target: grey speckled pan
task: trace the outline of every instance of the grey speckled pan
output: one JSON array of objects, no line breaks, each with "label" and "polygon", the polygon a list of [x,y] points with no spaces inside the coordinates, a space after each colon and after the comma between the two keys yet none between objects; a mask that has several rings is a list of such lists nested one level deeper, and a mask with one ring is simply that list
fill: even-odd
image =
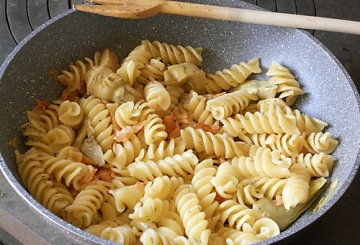
[{"label": "grey speckled pan", "polygon": [[[352,181],[359,166],[360,123],[359,104],[359,96],[353,83],[345,70],[331,53],[321,44],[307,33],[298,30],[238,23],[170,16],[159,16],[144,20],[126,20],[109,18],[69,11],[45,24],[29,35],[10,55],[0,69],[0,110],[1,154],[0,165],[3,172],[15,190],[30,204],[28,208],[34,208],[66,232],[74,233],[92,243],[112,244],[111,243],[90,235],[66,223],[47,211],[30,196],[19,182],[19,176],[16,169],[14,152],[8,143],[15,135],[19,135],[19,126],[26,121],[25,111],[33,107],[36,99],[57,99],[61,87],[48,74],[50,70],[55,68],[59,71],[78,59],[82,59],[86,56],[92,57],[95,51],[102,51],[106,46],[112,49],[122,58],[143,39],[156,40],[169,43],[203,47],[204,69],[210,71],[227,68],[236,63],[249,60],[254,57],[260,57],[262,68],[266,71],[273,60],[290,68],[307,93],[299,101],[300,110],[330,123],[328,129],[341,143],[333,155],[337,161],[329,181],[338,180],[339,184],[334,194],[325,206],[315,213],[308,211],[286,230],[274,238],[264,241],[258,244],[268,244],[282,240],[311,224],[333,206],[346,190]],[[256,8],[252,5],[238,1],[220,1],[205,1],[211,4],[223,4],[240,7]]]}]

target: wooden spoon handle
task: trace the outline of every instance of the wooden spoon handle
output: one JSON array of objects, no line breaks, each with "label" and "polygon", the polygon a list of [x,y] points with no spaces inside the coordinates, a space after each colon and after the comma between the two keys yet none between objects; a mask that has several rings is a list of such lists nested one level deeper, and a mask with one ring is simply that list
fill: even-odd
[{"label": "wooden spoon handle", "polygon": [[360,34],[360,22],[353,21],[319,17],[300,15],[282,13],[234,8],[201,4],[173,1],[166,1],[162,4],[161,13],[185,16],[197,17],[242,22],[268,25],[285,27],[289,27],[305,29],[329,31],[353,34]]}]

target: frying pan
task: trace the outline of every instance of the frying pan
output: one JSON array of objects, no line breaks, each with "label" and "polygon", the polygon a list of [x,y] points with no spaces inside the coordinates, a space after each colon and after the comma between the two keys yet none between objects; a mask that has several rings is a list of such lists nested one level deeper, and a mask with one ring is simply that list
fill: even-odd
[{"label": "frying pan", "polygon": [[[69,10],[36,29],[19,44],[8,57],[0,69],[0,131],[1,149],[0,167],[12,187],[29,205],[29,209],[33,209],[66,232],[70,232],[91,243],[113,244],[91,235],[63,221],[48,211],[32,198],[22,186],[16,167],[14,149],[7,144],[15,135],[21,139],[18,127],[26,121],[25,111],[33,108],[36,99],[53,100],[59,97],[62,86],[49,75],[49,71],[53,69],[60,71],[77,60],[86,57],[92,57],[95,52],[109,47],[122,58],[144,39],[155,40],[168,43],[203,47],[203,69],[210,72],[221,70],[241,61],[246,61],[260,56],[262,69],[266,71],[273,60],[289,68],[301,85],[305,93],[296,103],[297,107],[311,116],[319,118],[330,124],[326,129],[339,141],[339,145],[333,154],[335,165],[327,184],[327,188],[321,196],[327,196],[331,182],[338,181],[338,185],[328,202],[314,214],[311,207],[295,222],[279,235],[258,244],[270,244],[281,241],[311,224],[332,207],[348,188],[359,167],[360,126],[359,95],[353,82],[338,60],[318,41],[306,32],[300,30],[250,24],[163,15],[141,20],[127,20],[103,17]],[[239,1],[218,1],[205,1],[209,4],[256,9],[253,5]],[[19,150],[25,150],[24,146],[19,145]]]}]

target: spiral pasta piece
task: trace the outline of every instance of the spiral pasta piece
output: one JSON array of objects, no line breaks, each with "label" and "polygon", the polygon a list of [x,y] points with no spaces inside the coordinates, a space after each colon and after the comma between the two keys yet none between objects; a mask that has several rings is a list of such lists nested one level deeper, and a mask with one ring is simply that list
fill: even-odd
[{"label": "spiral pasta piece", "polygon": [[30,148],[27,152],[20,156],[19,152],[17,152],[17,161],[18,171],[21,177],[23,183],[28,190],[31,195],[42,205],[49,210],[58,216],[62,218],[62,213],[64,208],[69,205],[73,202],[73,198],[67,191],[64,187],[63,189],[60,184],[58,185],[51,180],[49,175],[45,173],[45,172],[41,165],[40,161],[36,160],[38,153],[35,148]]},{"label": "spiral pasta piece", "polygon": [[202,123],[209,125],[213,125],[214,123],[214,119],[211,113],[211,111],[206,108],[206,103],[208,100],[208,98],[202,95],[200,95],[194,91],[190,91],[186,97],[180,102],[183,108],[187,110],[187,118],[190,120],[194,120],[195,122]]},{"label": "spiral pasta piece", "polygon": [[111,149],[108,150],[103,156],[104,160],[109,164],[111,169],[115,172],[122,169],[129,164],[134,161],[135,158],[139,155],[141,150],[142,150],[142,146],[140,141],[136,135],[132,135],[130,139],[122,143],[115,143],[113,144]]},{"label": "spiral pasta piece", "polygon": [[292,162],[290,158],[285,158],[277,151],[272,151],[267,148],[259,147],[253,156],[245,157],[247,156],[235,157],[232,159],[231,164],[235,166],[239,169],[241,175],[247,177],[247,178],[252,177],[258,176],[265,177],[270,177],[281,178],[288,177],[292,174],[289,169]]},{"label": "spiral pasta piece", "polygon": [[60,124],[58,114],[59,105],[52,104],[48,106],[48,107],[43,114],[40,115],[38,120],[43,123],[44,127],[45,130],[48,131],[54,128],[58,125]]},{"label": "spiral pasta piece", "polygon": [[157,245],[177,245],[173,239],[160,233],[161,232],[156,231],[153,229],[146,229],[148,230],[144,231],[140,238],[140,240],[142,244]]},{"label": "spiral pasta piece", "polygon": [[266,147],[272,150],[278,150],[282,154],[288,157],[297,157],[302,150],[305,143],[304,140],[304,135],[275,134],[262,134],[255,133],[251,134],[247,134],[239,135],[240,139],[249,144],[253,144],[257,146]]},{"label": "spiral pasta piece", "polygon": [[185,229],[185,234],[188,236],[189,240],[193,240],[201,242],[207,244],[210,236],[211,232],[207,227],[208,223],[205,217],[205,213],[201,211],[200,201],[197,196],[189,185],[183,185],[178,188],[174,194],[175,202],[176,206],[184,225]]},{"label": "spiral pasta piece", "polygon": [[217,171],[215,176],[211,181],[211,182],[214,186],[218,194],[222,197],[226,199],[229,199],[233,197],[233,196],[236,192],[239,181],[239,180],[242,176],[239,171],[239,170],[236,166],[232,165],[228,162],[223,162],[217,169]]},{"label": "spiral pasta piece", "polygon": [[124,225],[122,219],[118,218],[113,218],[115,219],[111,219],[105,220],[97,224],[93,225],[90,226],[85,229],[85,231],[89,232],[89,233],[100,237],[102,232],[103,231],[107,228],[111,228],[119,226]]},{"label": "spiral pasta piece", "polygon": [[69,90],[70,91],[75,91],[75,90],[80,88],[80,83],[84,82],[87,71],[91,69],[98,64],[100,57],[100,52],[96,52],[94,55],[94,59],[88,58],[90,57],[85,57],[85,61],[79,60],[76,61],[75,64],[71,64],[68,69],[69,70],[63,70],[61,74],[57,77],[60,82],[66,86]]},{"label": "spiral pasta piece", "polygon": [[141,73],[140,69],[144,68],[145,65],[149,63],[149,61],[151,58],[151,53],[145,49],[144,49],[143,45],[139,45],[133,49],[121,63],[120,67],[116,72],[127,84],[132,85],[140,75]]},{"label": "spiral pasta piece", "polygon": [[219,96],[207,101],[206,109],[210,111],[215,120],[221,120],[234,114],[241,113],[248,106],[250,102],[259,99],[256,95],[240,91],[234,91],[236,92],[227,93],[223,95]]},{"label": "spiral pasta piece", "polygon": [[229,245],[242,245],[253,244],[261,241],[262,239],[258,238],[255,232],[249,231],[240,231],[230,227],[224,227],[220,229],[219,229],[218,233],[221,238],[225,240],[226,238],[226,244]]},{"label": "spiral pasta piece", "polygon": [[176,188],[184,183],[183,179],[174,177],[163,176],[161,177],[157,177],[152,181],[147,183],[145,187],[145,196],[152,198],[158,198],[164,200],[170,200],[172,197]]},{"label": "spiral pasta piece", "polygon": [[282,197],[285,209],[290,210],[288,209],[296,207],[296,205],[304,203],[308,200],[309,188],[310,184],[311,176],[308,170],[302,164],[296,164],[291,167],[291,172],[296,174],[288,178],[287,182],[284,187],[282,194]]},{"label": "spiral pasta piece", "polygon": [[322,152],[318,154],[314,154],[308,153],[306,154],[302,153],[296,158],[294,159],[295,163],[298,163],[306,167],[311,174],[312,176],[319,177],[328,177],[332,169],[334,160],[332,156]]},{"label": "spiral pasta piece", "polygon": [[81,125],[82,121],[83,121],[84,115],[82,110],[79,104],[75,102],[70,102],[68,99],[60,104],[58,112],[59,120],[61,122],[67,126],[71,127],[72,128],[76,128]]},{"label": "spiral pasta piece", "polygon": [[53,151],[54,153],[58,153],[61,149],[72,144],[75,138],[75,134],[74,130],[70,127],[63,124],[61,124],[52,129],[47,132],[46,137],[48,138],[49,142],[49,146]]},{"label": "spiral pasta piece", "polygon": [[118,226],[114,227],[108,227],[101,232],[100,237],[105,239],[111,241],[121,244],[125,244],[129,245],[136,244],[137,240],[135,235],[132,229],[128,224]]},{"label": "spiral pasta piece", "polygon": [[213,159],[206,159],[199,163],[195,168],[195,173],[192,179],[191,184],[195,193],[198,196],[200,203],[199,203],[202,209],[205,214],[205,219],[209,221],[208,227],[213,230],[215,225],[218,222],[219,216],[214,215],[219,204],[220,203],[216,200],[217,196],[216,190],[212,182],[216,174],[216,170],[213,165]]},{"label": "spiral pasta piece", "polygon": [[74,162],[73,160],[60,158],[58,157],[49,156],[42,160],[41,164],[47,174],[52,174],[55,178],[57,182],[64,182],[66,186],[72,185],[75,190],[80,190],[82,186],[82,178],[89,172],[89,168],[84,164],[80,162]]},{"label": "spiral pasta piece", "polygon": [[136,81],[140,83],[141,84],[146,84],[151,80],[153,79],[157,81],[164,81],[164,73],[166,69],[166,65],[161,61],[158,59],[151,58],[153,59],[150,59],[149,63],[145,64],[143,68],[140,69],[140,74],[137,78]]},{"label": "spiral pasta piece", "polygon": [[108,195],[109,183],[102,181],[97,181],[97,180],[90,183],[82,190],[79,193],[76,197],[73,203],[65,208],[65,210],[68,216],[67,218],[76,226],[80,227],[85,228],[91,225],[95,215],[97,215],[100,208],[103,202],[108,199]]},{"label": "spiral pasta piece", "polygon": [[304,147],[307,151],[313,154],[318,153],[322,153],[329,154],[333,152],[337,146],[338,145],[338,141],[332,137],[331,133],[327,132],[323,133],[324,132],[312,132],[305,138]]},{"label": "spiral pasta piece", "polygon": [[293,104],[297,97],[300,95],[304,93],[299,84],[295,79],[293,75],[290,73],[289,69],[283,66],[278,63],[273,61],[270,66],[270,68],[266,74],[266,75],[271,76],[269,83],[272,84],[278,85],[277,91],[279,99],[280,98],[285,99],[285,100],[288,106],[289,105]]},{"label": "spiral pasta piece", "polygon": [[169,210],[165,217],[158,222],[158,226],[160,230],[161,227],[165,227],[169,229],[178,236],[184,236],[185,233],[183,224],[179,214],[175,211],[177,210]]},{"label": "spiral pasta piece", "polygon": [[293,115],[286,114],[280,107],[271,107],[267,113],[265,114],[258,112],[252,113],[248,111],[245,115],[237,114],[233,117],[229,117],[225,119],[221,120],[225,132],[235,137],[246,133],[256,133],[279,134],[300,135],[301,133],[297,126],[296,122],[297,118]]},{"label": "spiral pasta piece", "polygon": [[201,54],[202,52],[202,48],[194,48],[190,46],[186,46],[184,47],[180,45],[175,46],[170,44],[164,43],[157,41],[150,42],[149,40],[143,40],[142,43],[146,51],[147,50],[150,52],[153,58],[160,58],[163,63],[168,64],[191,63],[201,67],[202,58]]},{"label": "spiral pasta piece", "polygon": [[140,152],[136,158],[136,161],[146,161],[150,160],[155,161],[155,162],[174,155],[183,153],[185,150],[186,145],[185,141],[179,138],[171,138],[169,141],[165,140],[159,141],[161,142],[157,144],[153,144],[149,145],[147,149],[141,149]]},{"label": "spiral pasta piece", "polygon": [[219,211],[221,215],[220,221],[223,225],[226,222],[228,222],[229,227],[235,228],[237,230],[242,231],[245,224],[251,225],[252,226],[255,222],[257,220],[261,218],[262,216],[259,212],[253,209],[251,209],[245,205],[240,204],[233,200],[226,200],[220,204],[217,210]]},{"label": "spiral pasta piece", "polygon": [[146,221],[156,223],[163,219],[168,212],[169,210],[169,201],[164,199],[148,197],[150,196],[146,195],[134,206],[134,212],[129,215],[129,217],[133,220],[142,221]]},{"label": "spiral pasta piece", "polygon": [[209,79],[206,84],[205,87],[208,93],[218,93],[224,90],[229,90],[229,89],[245,82],[248,77],[253,73],[260,73],[261,69],[259,66],[259,58],[255,58],[247,62],[241,62],[240,64],[236,64],[232,65],[230,69],[225,69],[221,71],[218,71],[214,74],[208,74],[207,76]]},{"label": "spiral pasta piece", "polygon": [[164,111],[168,109],[171,103],[171,98],[169,93],[162,84],[157,81],[153,80],[151,81],[145,85],[144,90],[145,99],[148,103],[149,107],[154,109],[157,111],[161,110]]},{"label": "spiral pasta piece", "polygon": [[139,183],[138,183],[128,186],[124,186],[117,189],[109,190],[109,193],[115,198],[115,202],[117,210],[121,213],[125,211],[125,209],[130,209],[128,210],[133,211],[136,204],[144,195],[144,185]]},{"label": "spiral pasta piece", "polygon": [[130,172],[130,175],[144,182],[153,181],[157,177],[161,177],[165,175],[178,177],[181,176],[185,176],[189,174],[193,174],[195,166],[198,162],[197,158],[190,149],[182,154],[178,154],[171,157],[166,157],[165,159],[155,162],[151,160],[145,162],[143,161],[134,162],[129,165],[128,168]]},{"label": "spiral pasta piece", "polygon": [[225,135],[217,134],[214,135],[210,132],[205,132],[200,129],[194,129],[190,127],[181,130],[181,138],[186,141],[186,149],[195,149],[198,153],[205,152],[209,155],[214,155],[218,157],[232,158],[236,156],[244,156],[243,150],[245,145],[240,142],[235,142],[232,138]]},{"label": "spiral pasta piece", "polygon": [[149,115],[150,114],[154,113],[155,111],[154,109],[149,107],[148,103],[144,100],[140,99],[135,103],[132,101],[126,102],[117,107],[114,113],[114,117],[117,124],[120,128],[124,128],[124,127],[133,125],[138,124],[146,119]]},{"label": "spiral pasta piece", "polygon": [[104,103],[98,98],[92,95],[90,97],[84,98],[80,100],[80,105],[85,114],[89,120],[90,124],[94,131],[94,136],[96,140],[100,145],[104,153],[111,148],[113,141],[114,143],[114,138],[115,134],[114,133],[113,126],[111,123],[111,116],[109,111]]}]

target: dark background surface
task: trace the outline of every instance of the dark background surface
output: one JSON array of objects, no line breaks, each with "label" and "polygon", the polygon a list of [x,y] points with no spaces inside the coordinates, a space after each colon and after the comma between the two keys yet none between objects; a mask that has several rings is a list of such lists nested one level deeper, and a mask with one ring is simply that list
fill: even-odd
[{"label": "dark background surface", "polygon": [[[336,245],[360,244],[360,174],[358,173],[348,190],[335,206],[313,224],[287,240],[277,244]],[[75,3],[79,3],[79,0],[0,0],[0,65],[6,57],[21,40],[34,29],[50,19],[68,9]],[[38,225],[34,226],[27,218],[34,214],[20,212],[27,205],[14,193],[2,174],[0,172],[0,243],[7,244],[49,244],[37,236],[41,234],[40,230],[45,229],[46,222],[39,219]],[[336,18],[360,21],[360,0],[244,0],[247,2],[252,3],[272,11]],[[320,41],[337,57],[349,73],[359,90],[360,86],[360,36],[317,31],[309,31]],[[63,244],[70,244],[65,239]],[[66,234],[53,234],[61,236]]]}]

